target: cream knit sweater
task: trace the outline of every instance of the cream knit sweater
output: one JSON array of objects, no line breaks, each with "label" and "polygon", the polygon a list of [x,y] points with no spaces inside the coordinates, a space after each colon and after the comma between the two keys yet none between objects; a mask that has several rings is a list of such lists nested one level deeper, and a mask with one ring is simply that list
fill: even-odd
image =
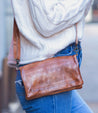
[{"label": "cream knit sweater", "polygon": [[[81,40],[83,36],[84,23],[84,19],[87,14],[90,7],[92,3],[92,0],[12,0],[12,3],[13,13],[19,29],[20,33],[21,47],[21,51],[20,64],[23,64],[38,61],[43,60],[47,58],[53,57],[54,54],[66,47],[70,44],[74,42],[75,42],[76,32],[76,28],[75,24],[78,23],[77,29],[79,42]],[[8,55],[9,63],[15,63],[13,62],[14,60],[13,55]],[[13,50],[13,44],[11,44],[11,50],[9,51]],[[11,54],[11,52],[8,53]]]}]

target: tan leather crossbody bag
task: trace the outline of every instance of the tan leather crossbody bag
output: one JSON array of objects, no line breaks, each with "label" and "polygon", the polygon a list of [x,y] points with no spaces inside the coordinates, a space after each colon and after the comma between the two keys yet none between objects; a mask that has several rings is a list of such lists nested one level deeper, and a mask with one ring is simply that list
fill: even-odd
[{"label": "tan leather crossbody bag", "polygon": [[[13,38],[14,44],[14,56],[16,60],[17,64],[17,68],[19,68],[21,73],[21,75],[23,82],[25,90],[26,95],[26,99],[29,100],[37,98],[44,96],[51,95],[67,91],[75,89],[79,89],[82,88],[83,82],[80,72],[79,65],[77,60],[76,55],[70,56],[63,56],[50,58],[45,60],[36,62],[22,66],[23,67],[18,67],[20,59],[20,42],[19,31],[16,23],[14,19],[14,34]],[[77,36],[76,35],[76,45],[78,41]]]}]

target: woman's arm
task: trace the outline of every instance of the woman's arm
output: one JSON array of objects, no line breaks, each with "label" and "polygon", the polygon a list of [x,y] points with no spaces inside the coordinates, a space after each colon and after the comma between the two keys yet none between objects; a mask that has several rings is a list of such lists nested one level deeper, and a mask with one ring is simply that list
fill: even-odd
[{"label": "woman's arm", "polygon": [[32,17],[37,30],[43,35],[47,37],[48,37],[62,30],[72,26],[73,25],[78,22],[83,18],[84,15],[85,17],[85,11],[88,10],[91,5],[92,1],[93,0],[29,0],[29,3]]}]

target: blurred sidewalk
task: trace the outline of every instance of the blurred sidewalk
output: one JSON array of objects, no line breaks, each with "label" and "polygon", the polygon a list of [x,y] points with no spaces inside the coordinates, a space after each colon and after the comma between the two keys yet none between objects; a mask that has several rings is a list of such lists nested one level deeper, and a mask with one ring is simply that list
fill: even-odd
[{"label": "blurred sidewalk", "polygon": [[80,93],[80,94],[92,109],[93,109],[94,113],[98,113],[98,23],[89,23],[91,24],[86,24],[84,32],[84,37],[82,41],[82,42],[83,58],[81,68],[82,75],[84,80],[84,84],[83,89],[79,91]]},{"label": "blurred sidewalk", "polygon": [[[94,112],[94,113],[98,113],[98,66],[97,68],[98,64],[98,24],[90,23],[91,24],[87,24],[86,23],[84,32],[84,37],[82,41],[83,58],[81,67],[81,71],[84,81],[84,85],[82,89],[78,91],[83,98],[88,104]],[[19,103],[19,107],[16,108],[18,108],[16,112],[10,112],[13,113],[26,113],[24,112],[23,112],[21,107]]]}]

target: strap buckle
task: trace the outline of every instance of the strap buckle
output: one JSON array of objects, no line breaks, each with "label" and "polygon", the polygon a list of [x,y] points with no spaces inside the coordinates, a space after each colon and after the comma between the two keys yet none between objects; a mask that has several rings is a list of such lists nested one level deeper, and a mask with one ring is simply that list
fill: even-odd
[{"label": "strap buckle", "polygon": [[78,56],[79,48],[77,43],[74,50],[76,54],[76,56]]},{"label": "strap buckle", "polygon": [[17,59],[16,60],[16,70],[19,70],[19,61],[21,60]]}]

